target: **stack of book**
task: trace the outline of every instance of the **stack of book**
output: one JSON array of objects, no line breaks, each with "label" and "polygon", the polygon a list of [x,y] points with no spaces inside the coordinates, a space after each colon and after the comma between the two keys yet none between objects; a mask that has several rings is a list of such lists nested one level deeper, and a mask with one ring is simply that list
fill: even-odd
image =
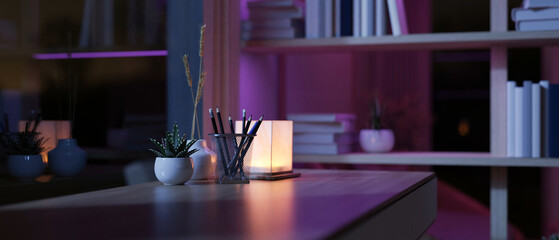
[{"label": "stack of book", "polygon": [[522,8],[516,8],[512,9],[511,16],[516,25],[516,31],[531,31],[554,30],[559,30],[559,0],[524,0]]},{"label": "stack of book", "polygon": [[304,32],[303,30],[304,26],[302,18],[303,14],[301,8],[294,5],[293,0],[270,0],[266,1],[251,1],[247,3],[249,14],[249,19],[242,22],[242,40],[263,39],[287,39],[291,38],[302,37]]},{"label": "stack of book", "polygon": [[536,83],[529,81],[523,81],[522,86],[517,86],[516,81],[508,81],[507,86],[507,157],[530,157],[534,158],[547,157],[559,157],[559,148],[556,147],[559,142],[559,112],[555,110],[559,107],[559,84],[550,84],[545,79]]},{"label": "stack of book", "polygon": [[355,132],[355,115],[342,113],[332,113],[328,114],[289,114],[287,118],[293,121],[293,154],[339,154],[351,152],[355,150],[357,140]]},{"label": "stack of book", "polygon": [[387,35],[387,10],[389,17],[393,35],[397,35],[408,34],[408,30],[403,0],[306,0],[305,13],[305,34],[306,38],[325,38],[347,36],[362,37]]}]

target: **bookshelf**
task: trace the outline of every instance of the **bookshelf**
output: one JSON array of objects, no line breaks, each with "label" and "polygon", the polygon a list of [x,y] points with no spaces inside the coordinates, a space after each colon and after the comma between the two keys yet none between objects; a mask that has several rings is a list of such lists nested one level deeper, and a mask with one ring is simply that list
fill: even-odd
[{"label": "bookshelf", "polygon": [[356,38],[352,37],[329,38],[319,39],[304,39],[304,38],[284,40],[258,40],[246,41],[242,43],[243,51],[254,53],[269,54],[294,53],[302,53],[311,52],[318,53],[326,51],[388,51],[411,50],[453,50],[476,49],[487,49],[495,46],[518,47],[532,47],[556,45],[559,44],[559,31],[518,32],[508,31],[506,32],[469,32],[414,34],[397,36],[363,37]]},{"label": "bookshelf", "polygon": [[493,156],[489,153],[479,152],[392,152],[390,153],[354,153],[335,155],[294,155],[292,160],[296,163],[317,163],[340,164],[369,164],[392,165],[419,165],[442,166],[473,166],[496,167],[559,167],[559,158],[515,158],[499,157]]},{"label": "bookshelf", "polygon": [[[491,239],[507,239],[508,198],[507,187],[507,167],[559,167],[559,158],[543,158],[537,159],[505,157],[506,151],[506,111],[504,107],[506,102],[506,83],[508,79],[507,52],[509,48],[552,46],[559,45],[559,31],[531,32],[508,32],[509,7],[506,0],[490,0],[490,30],[483,32],[464,32],[413,34],[395,37],[391,36],[357,38],[351,37],[316,39],[265,40],[237,41],[239,34],[239,12],[241,1],[229,1],[222,3],[215,1],[204,2],[204,20],[212,31],[208,39],[218,39],[210,45],[215,49],[215,54],[204,62],[213,85],[208,87],[211,93],[204,96],[204,103],[210,106],[225,104],[232,109],[237,110],[241,104],[239,99],[241,94],[237,89],[232,90],[224,86],[239,86],[240,78],[244,78],[239,61],[242,53],[256,59],[265,61],[267,56],[275,56],[279,58],[279,65],[284,64],[286,55],[304,53],[344,53],[396,51],[490,49],[490,152],[481,153],[439,152],[415,152],[382,154],[354,153],[330,156],[326,155],[294,155],[294,162],[305,163],[393,164],[434,165],[457,166],[483,166],[491,168],[491,188],[490,192],[491,224],[490,233]],[[252,61],[267,75],[261,73],[260,78],[270,77],[277,69],[265,64],[259,65],[258,61]],[[227,81],[220,77],[227,76]],[[210,131],[208,126],[205,131]]]}]

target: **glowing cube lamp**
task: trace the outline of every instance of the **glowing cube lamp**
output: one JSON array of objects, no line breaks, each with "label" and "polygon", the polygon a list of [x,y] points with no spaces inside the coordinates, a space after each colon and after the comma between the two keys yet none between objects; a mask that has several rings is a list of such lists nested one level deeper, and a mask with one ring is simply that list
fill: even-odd
[{"label": "glowing cube lamp", "polygon": [[[264,120],[262,123],[251,145],[252,152],[251,171],[251,179],[260,180],[277,180],[296,177],[300,176],[300,173],[293,173],[292,163],[293,127],[293,121],[274,120],[272,121]],[[240,133],[242,126],[242,121],[236,121],[235,132]],[[252,120],[249,130],[257,122]]]}]

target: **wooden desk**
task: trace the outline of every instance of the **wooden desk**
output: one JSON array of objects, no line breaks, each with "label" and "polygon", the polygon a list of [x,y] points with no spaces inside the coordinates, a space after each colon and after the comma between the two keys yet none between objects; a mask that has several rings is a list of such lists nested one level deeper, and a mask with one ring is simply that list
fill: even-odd
[{"label": "wooden desk", "polygon": [[488,153],[469,153],[447,152],[394,152],[381,154],[367,153],[353,153],[337,155],[294,155],[293,158],[294,163],[313,163],[336,164],[369,164],[392,165],[422,165],[445,166],[479,166],[491,168],[490,192],[490,209],[491,239],[507,239],[508,229],[507,225],[508,221],[508,167],[559,167],[559,158],[514,158],[493,156]]},{"label": "wooden desk", "polygon": [[436,216],[436,180],[433,173],[427,172],[351,171],[329,170],[298,170],[303,177],[278,181],[253,181],[249,184],[235,185],[202,184],[181,186],[163,186],[158,182],[154,182],[0,207],[0,239],[22,238],[85,239],[125,238],[194,239],[306,239],[342,238],[351,239],[359,238],[376,239],[417,239],[432,223]]}]

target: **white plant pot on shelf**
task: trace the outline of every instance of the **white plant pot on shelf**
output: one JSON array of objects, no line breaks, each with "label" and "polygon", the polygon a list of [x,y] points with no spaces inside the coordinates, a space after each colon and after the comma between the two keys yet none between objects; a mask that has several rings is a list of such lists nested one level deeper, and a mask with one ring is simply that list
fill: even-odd
[{"label": "white plant pot on shelf", "polygon": [[394,132],[390,129],[362,129],[359,138],[362,149],[367,152],[375,153],[390,152],[394,146],[395,141]]},{"label": "white plant pot on shelf", "polygon": [[192,158],[167,158],[157,157],[154,166],[154,171],[157,179],[165,185],[181,185],[185,183],[192,177],[193,173],[193,169]]}]

